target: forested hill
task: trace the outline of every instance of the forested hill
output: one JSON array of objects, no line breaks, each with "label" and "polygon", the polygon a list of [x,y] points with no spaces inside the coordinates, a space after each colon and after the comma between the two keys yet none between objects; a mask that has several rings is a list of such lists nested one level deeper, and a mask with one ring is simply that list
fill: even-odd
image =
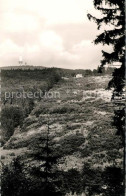
[{"label": "forested hill", "polygon": [[15,70],[19,70],[17,71],[22,70],[27,71],[27,70],[31,71],[32,70],[53,70],[53,69],[57,70],[64,76],[75,76],[77,74],[82,74],[83,76],[94,75],[109,74],[113,73],[114,69],[115,68],[109,67],[107,69],[103,69],[101,73],[99,70],[99,68],[91,70],[89,69],[67,69],[52,67],[48,68],[44,66],[39,66],[27,65],[23,65],[21,66],[9,66],[1,67],[0,69],[3,70],[10,70],[8,71]]},{"label": "forested hill", "polygon": [[41,69],[39,70],[46,68],[43,66],[39,66],[27,65],[24,65],[20,66],[5,66],[1,67],[1,70],[14,70],[21,69],[19,70],[23,69],[21,70],[27,70],[28,68],[28,70]]},{"label": "forested hill", "polygon": [[[8,99],[2,110],[2,119],[3,139],[2,137],[3,148],[1,152],[2,163],[10,163],[14,158],[21,157],[18,160],[18,164],[13,165],[13,162],[9,165],[11,178],[7,175],[5,167],[4,180],[3,182],[6,192],[11,184],[16,181],[17,182],[16,191],[21,190],[32,193],[36,196],[43,186],[42,183],[41,167],[42,163],[41,160],[44,156],[42,149],[45,144],[47,129],[49,126],[50,134],[50,140],[49,144],[52,152],[52,157],[58,157],[58,161],[54,168],[59,180],[58,189],[63,193],[60,195],[71,195],[70,192],[75,193],[79,196],[83,193],[92,192],[96,195],[104,192],[106,190],[110,196],[112,191],[118,190],[118,192],[122,191],[122,182],[123,150],[120,137],[116,135],[116,128],[113,124],[114,110],[114,104],[111,102],[112,90],[105,90],[111,78],[111,75],[88,76],[80,78],[65,76],[65,79],[61,78],[62,74],[55,69],[45,70],[41,70],[30,71],[30,76],[28,71],[20,71],[18,76],[18,70],[4,71],[2,73],[3,80],[2,81],[3,89],[12,91],[16,89],[20,92],[22,89],[22,85],[26,92],[27,91],[31,90],[35,93],[37,89],[46,89],[52,96],[55,91],[59,93],[59,97],[52,97],[41,99]],[[25,191],[22,181],[22,177],[24,182],[28,181],[29,186]],[[117,183],[113,185],[111,180],[112,179],[116,179]],[[19,163],[24,164],[23,168],[19,167]],[[8,179],[13,179],[13,181],[9,181]],[[18,171],[15,176],[15,171]],[[9,183],[6,185],[6,180]],[[37,174],[39,177],[35,178]],[[61,181],[62,186],[59,185]],[[114,185],[114,190],[112,189]]]}]

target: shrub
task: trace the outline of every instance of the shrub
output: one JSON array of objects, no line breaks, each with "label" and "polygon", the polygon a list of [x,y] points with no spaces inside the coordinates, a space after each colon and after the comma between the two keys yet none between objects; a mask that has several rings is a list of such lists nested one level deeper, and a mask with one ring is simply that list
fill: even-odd
[{"label": "shrub", "polygon": [[23,171],[22,165],[21,164],[19,158],[15,158],[9,165],[5,165],[2,167],[1,184],[1,191],[2,195],[7,196],[26,196],[28,192],[28,182],[25,177],[25,176],[22,171]]},{"label": "shrub", "polygon": [[3,155],[1,155],[1,159],[5,159],[5,156]]},{"label": "shrub", "polygon": [[2,137],[3,139],[5,138],[6,140],[10,138],[13,135],[14,131],[15,128],[20,125],[21,126],[22,126],[24,117],[24,113],[21,107],[13,105],[8,105],[6,106],[2,109],[1,116],[2,133]]},{"label": "shrub", "polygon": [[50,112],[51,114],[55,113],[62,114],[68,113],[77,112],[80,110],[80,106],[76,104],[60,104],[62,105],[55,106],[51,108],[50,107]]},{"label": "shrub", "polygon": [[12,152],[11,154],[10,152],[10,156],[15,156],[15,153]]},{"label": "shrub", "polygon": [[32,112],[32,114],[33,114],[37,117],[39,117],[40,114],[48,114],[49,110],[49,108],[53,105],[50,103],[43,103],[45,104],[40,103]]},{"label": "shrub", "polygon": [[85,141],[84,137],[80,135],[76,136],[78,135],[71,135],[66,138],[62,140],[61,141],[61,148],[60,146],[59,150],[62,154],[67,155],[71,154],[78,150],[80,150],[79,148]]}]

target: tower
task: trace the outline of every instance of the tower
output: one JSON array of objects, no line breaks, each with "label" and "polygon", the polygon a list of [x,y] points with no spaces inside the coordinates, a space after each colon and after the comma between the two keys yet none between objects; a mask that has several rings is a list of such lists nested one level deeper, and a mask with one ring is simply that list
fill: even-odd
[{"label": "tower", "polygon": [[19,65],[22,66],[23,64],[23,60],[21,55],[19,58]]}]

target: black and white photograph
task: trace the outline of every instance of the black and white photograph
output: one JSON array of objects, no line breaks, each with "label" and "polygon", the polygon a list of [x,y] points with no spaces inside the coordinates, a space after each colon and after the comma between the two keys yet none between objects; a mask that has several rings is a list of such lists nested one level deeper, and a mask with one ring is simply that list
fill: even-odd
[{"label": "black and white photograph", "polygon": [[0,196],[125,196],[125,118],[125,0],[0,0],[0,108],[0,186]]}]

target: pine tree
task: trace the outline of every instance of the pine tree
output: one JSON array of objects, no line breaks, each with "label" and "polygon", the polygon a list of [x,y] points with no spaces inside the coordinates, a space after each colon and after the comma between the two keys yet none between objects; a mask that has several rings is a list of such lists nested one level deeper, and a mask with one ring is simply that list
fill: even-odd
[{"label": "pine tree", "polygon": [[51,140],[50,134],[50,130],[49,121],[48,119],[47,129],[47,133],[45,137],[46,138],[40,139],[42,145],[40,146],[39,147],[34,154],[34,157],[36,160],[41,162],[39,166],[33,168],[33,174],[38,178],[40,178],[41,182],[41,186],[40,186],[35,194],[35,195],[37,194],[39,196],[49,196],[51,195],[60,196],[62,195],[58,187],[59,187],[60,182],[58,178],[57,164],[58,164],[59,155],[56,155],[56,154],[53,149],[54,145]]},{"label": "pine tree", "polygon": [[[102,52],[103,59],[101,61],[101,68],[105,66],[103,65],[110,64],[111,64],[115,62],[119,62],[121,64],[120,68],[117,68],[114,70],[112,79],[109,83],[108,87],[110,88],[113,87],[114,89],[112,98],[113,97],[114,97],[115,92],[120,93],[122,93],[124,89],[125,85],[125,8],[125,1],[123,0],[94,0],[94,7],[103,14],[101,18],[97,18],[88,13],[88,16],[89,20],[93,19],[96,23],[99,30],[103,26],[101,25],[105,25],[110,28],[108,29],[110,30],[104,30],[104,32],[97,36],[97,37],[94,42],[96,44],[102,43],[104,45],[110,45],[113,47],[113,51],[110,53],[103,51]],[[124,104],[122,103],[118,104],[119,108],[117,112],[115,111],[115,115],[118,111],[118,119],[121,123],[122,116],[121,113],[123,113],[124,114],[123,118],[124,116],[125,118],[124,108]],[[121,126],[116,126],[117,128],[117,133],[121,133],[123,145],[124,143],[124,136],[125,130],[123,125],[121,131],[119,130]],[[116,115],[114,119],[115,125],[119,124],[115,121],[117,120],[117,116]]]},{"label": "pine tree", "polygon": [[21,162],[21,159],[22,158],[18,157],[14,159],[10,164],[6,165],[3,164],[2,166],[1,183],[1,195],[4,196],[30,196],[29,191],[29,189],[30,185],[28,180],[27,180],[23,170],[24,166]]},{"label": "pine tree", "polygon": [[123,170],[122,172],[121,168],[119,168],[113,165],[114,166],[106,167],[102,175],[102,180],[103,178],[104,185],[106,185],[106,187],[107,188],[103,189],[103,196],[123,196],[125,195],[124,191],[125,193],[124,189],[125,190],[123,181],[124,179]]},{"label": "pine tree", "polygon": [[115,62],[119,62],[121,63],[121,67],[117,69],[113,72],[113,78],[109,84],[110,87],[114,87],[115,91],[121,92],[123,90],[125,83],[124,84],[125,74],[125,8],[125,1],[123,0],[94,0],[94,7],[103,14],[101,18],[97,18],[88,13],[88,16],[89,20],[93,19],[96,23],[99,30],[103,25],[105,25],[112,28],[108,30],[104,30],[100,35],[98,35],[94,42],[96,44],[102,43],[104,45],[110,45],[113,47],[113,51],[110,53],[107,52],[102,50],[102,54],[103,58],[101,61],[101,65],[99,66],[103,67],[106,64],[111,64]]},{"label": "pine tree", "polygon": [[[89,20],[93,19],[96,23],[99,30],[104,24],[105,26],[103,27],[109,27],[108,29],[104,30],[101,34],[97,36],[94,42],[96,44],[102,43],[104,45],[112,46],[113,50],[109,53],[105,51],[102,50],[102,58],[100,66],[103,67],[107,64],[113,64],[114,62],[118,62],[121,64],[120,68],[117,68],[114,70],[112,79],[109,83],[108,87],[110,88],[113,87],[114,89],[113,94],[113,98],[115,93],[122,93],[124,89],[125,85],[125,1],[123,0],[94,0],[93,2],[96,9],[102,13],[101,18],[97,18],[88,13],[88,16]],[[116,108],[114,117],[113,122],[117,129],[117,134],[121,135],[122,137],[122,142],[124,146],[125,140],[125,108],[124,110],[125,105],[122,101],[121,103],[115,104]],[[123,195],[123,187],[115,180],[115,176],[113,174],[111,175],[110,170],[112,168],[108,168],[108,174],[110,175],[110,179],[108,179],[107,178],[107,182],[110,180],[109,187],[107,191],[109,190],[108,194],[106,191],[105,195]],[[124,177],[122,174],[121,184],[124,179]],[[119,168],[122,173],[124,173],[124,171]],[[124,164],[124,169],[125,167],[125,162]],[[116,191],[119,190],[119,192]]]},{"label": "pine tree", "polygon": [[124,145],[125,143],[125,107],[124,107],[121,109],[115,110],[114,113],[115,113],[114,117],[114,121],[113,125],[117,127],[117,135],[120,135],[122,137],[122,141]]}]

